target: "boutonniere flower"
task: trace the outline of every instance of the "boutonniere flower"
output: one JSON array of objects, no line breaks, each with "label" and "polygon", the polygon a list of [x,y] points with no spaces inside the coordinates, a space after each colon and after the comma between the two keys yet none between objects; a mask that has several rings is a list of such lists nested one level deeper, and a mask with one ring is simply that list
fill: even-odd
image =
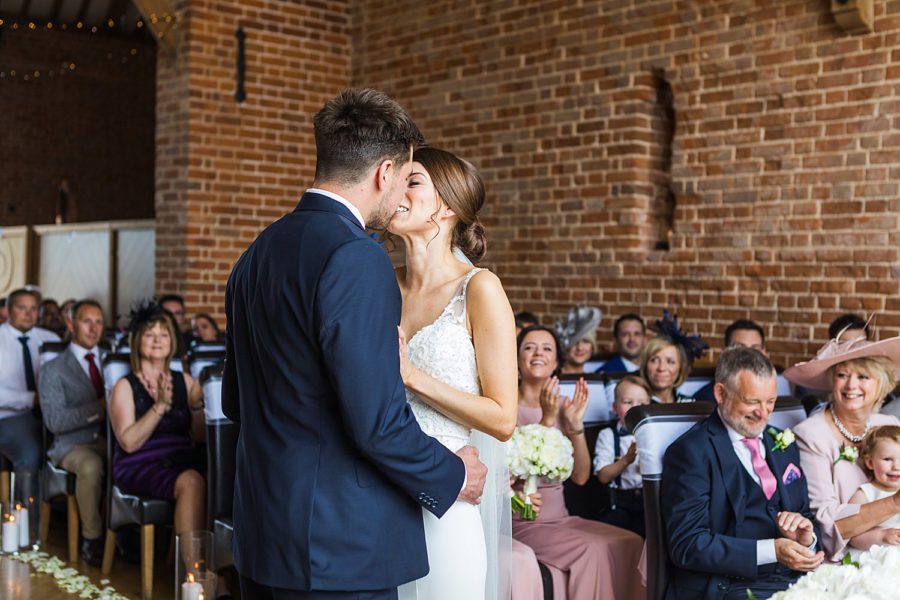
[{"label": "boutonniere flower", "polygon": [[859,453],[858,449],[854,446],[852,446],[845,444],[841,444],[838,457],[833,464],[835,465],[842,460],[852,463],[856,461],[858,457]]},{"label": "boutonniere flower", "polygon": [[774,428],[770,427],[768,431],[775,440],[775,444],[772,449],[774,451],[783,451],[795,441],[795,435],[790,428],[786,428],[780,432],[777,432]]}]

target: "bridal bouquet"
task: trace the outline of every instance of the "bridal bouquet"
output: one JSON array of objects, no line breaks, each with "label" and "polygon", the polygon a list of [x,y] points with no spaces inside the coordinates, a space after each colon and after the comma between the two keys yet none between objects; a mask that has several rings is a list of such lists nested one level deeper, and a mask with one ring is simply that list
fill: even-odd
[{"label": "bridal bouquet", "polygon": [[870,550],[862,554],[856,564],[846,558],[842,565],[824,564],[814,571],[803,576],[787,590],[776,594],[771,599],[776,600],[882,600],[886,598],[896,598],[896,593],[900,586],[900,546],[873,546]]},{"label": "bridal bouquet", "polygon": [[511,475],[525,481],[524,492],[525,498],[524,502],[513,494],[512,499],[513,511],[520,513],[522,520],[535,520],[535,515],[529,495],[537,491],[538,479],[542,477],[554,481],[563,481],[571,475],[574,464],[573,447],[571,441],[558,430],[538,424],[532,424],[516,428],[508,444],[507,460]]}]

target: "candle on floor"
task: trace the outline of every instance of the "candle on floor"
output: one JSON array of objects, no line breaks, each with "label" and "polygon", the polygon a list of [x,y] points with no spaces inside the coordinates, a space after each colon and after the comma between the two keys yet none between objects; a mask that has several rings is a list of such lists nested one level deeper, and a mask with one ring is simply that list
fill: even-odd
[{"label": "candle on floor", "polygon": [[0,535],[2,535],[2,551],[5,553],[14,553],[18,551],[19,545],[19,539],[18,526],[14,515],[9,515],[7,519],[2,523],[2,531],[0,531]]},{"label": "candle on floor", "polygon": [[29,516],[27,508],[17,504],[17,518],[19,534],[19,547],[27,547],[29,544]]},{"label": "candle on floor", "polygon": [[187,577],[187,581],[183,582],[181,587],[182,589],[181,600],[201,600],[202,594],[202,586],[199,582],[195,582],[193,573],[188,573]]}]

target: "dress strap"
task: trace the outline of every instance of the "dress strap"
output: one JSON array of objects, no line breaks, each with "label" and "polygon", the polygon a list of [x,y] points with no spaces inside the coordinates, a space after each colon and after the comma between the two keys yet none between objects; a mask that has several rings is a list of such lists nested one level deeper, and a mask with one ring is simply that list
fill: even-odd
[{"label": "dress strap", "polygon": [[467,287],[471,279],[479,272],[485,270],[482,268],[475,267],[466,274],[457,291],[452,302],[451,314],[459,321],[461,322],[465,319],[466,313],[466,301]]}]

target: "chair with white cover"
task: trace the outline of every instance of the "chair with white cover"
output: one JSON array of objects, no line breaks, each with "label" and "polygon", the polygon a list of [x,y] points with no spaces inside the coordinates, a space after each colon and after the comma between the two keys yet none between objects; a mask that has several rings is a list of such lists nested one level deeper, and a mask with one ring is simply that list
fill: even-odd
[{"label": "chair with white cover", "polygon": [[229,420],[222,411],[221,393],[223,364],[205,367],[199,378],[203,390],[206,426],[207,470],[207,511],[209,526],[213,533],[214,565],[217,571],[233,565],[232,547],[233,527],[233,494],[235,479],[237,438],[240,430],[240,425]]},{"label": "chair with white cover", "polygon": [[[626,427],[634,433],[638,448],[638,458],[642,475],[646,531],[646,551],[647,599],[656,600],[664,597],[668,580],[670,563],[668,555],[668,548],[660,506],[660,488],[664,455],[669,446],[695,424],[707,418],[715,408],[715,404],[704,402],[677,404],[654,404],[638,406],[630,410],[626,416]],[[791,397],[779,397],[768,421],[769,425],[782,429],[795,426],[808,417],[801,401]]]}]

